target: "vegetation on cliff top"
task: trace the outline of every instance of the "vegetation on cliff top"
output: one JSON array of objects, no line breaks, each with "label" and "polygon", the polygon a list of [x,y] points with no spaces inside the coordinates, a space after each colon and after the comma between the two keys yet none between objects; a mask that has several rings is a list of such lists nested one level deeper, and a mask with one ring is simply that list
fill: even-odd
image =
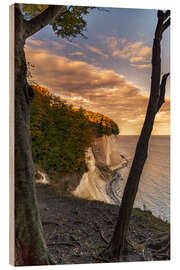
[{"label": "vegetation on cliff top", "polygon": [[79,109],[74,108],[70,105],[64,104],[59,97],[51,95],[47,89],[36,85],[33,88],[35,95],[32,105],[31,116],[31,126],[33,161],[45,170],[51,179],[55,180],[59,174],[67,173],[80,172],[86,170],[85,157],[85,151],[92,142],[94,138],[105,135],[118,134],[119,132],[118,126],[109,118],[101,114],[88,111],[81,108]]}]

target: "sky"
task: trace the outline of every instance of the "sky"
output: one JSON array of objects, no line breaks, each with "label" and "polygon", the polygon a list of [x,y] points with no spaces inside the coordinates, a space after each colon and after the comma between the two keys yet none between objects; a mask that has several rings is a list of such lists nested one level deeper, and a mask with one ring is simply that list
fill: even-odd
[{"label": "sky", "polygon": [[[87,37],[87,39],[77,37],[70,41],[57,37],[49,25],[28,39],[25,46],[26,59],[36,67],[32,70],[33,80],[40,85],[48,88],[50,92],[59,96],[63,99],[77,107],[81,106],[85,109],[101,113],[111,118],[118,124],[121,135],[138,135],[141,130],[147,107],[149,95],[151,79],[151,57],[153,38],[157,20],[157,10],[143,9],[108,8],[107,11],[92,10],[90,14],[86,16],[87,28],[84,33]],[[170,83],[168,78],[167,84],[166,99],[165,103],[157,114],[153,131],[153,135],[165,135],[170,134]],[[162,43],[162,74],[170,71],[170,31],[168,28],[164,33]]]}]

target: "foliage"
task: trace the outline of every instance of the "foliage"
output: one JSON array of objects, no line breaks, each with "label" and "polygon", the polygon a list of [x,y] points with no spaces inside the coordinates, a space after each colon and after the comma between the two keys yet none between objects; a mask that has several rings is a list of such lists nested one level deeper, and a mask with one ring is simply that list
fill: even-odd
[{"label": "foliage", "polygon": [[[84,17],[89,14],[90,10],[94,9],[94,7],[89,7],[71,6],[67,6],[66,5],[65,10],[61,16],[57,16],[50,24],[52,27],[57,36],[59,36],[63,38],[74,38],[79,35],[85,38],[85,36],[83,33],[84,30],[86,30],[86,21]],[[30,19],[35,17],[41,13],[46,9],[48,8],[48,5],[34,4],[23,4],[22,8],[25,19],[29,20]]]},{"label": "foliage", "polygon": [[102,114],[95,112],[88,111],[84,110],[84,114],[90,122],[95,123],[96,131],[96,133],[98,137],[104,135],[109,135],[113,134],[118,135],[119,133],[119,129],[116,123],[106,116],[105,116]]},{"label": "foliage", "polygon": [[85,35],[81,32],[84,30],[86,30],[86,22],[84,18],[84,16],[89,14],[91,8],[89,7],[80,7],[74,6],[70,8],[68,12],[64,14],[63,19],[59,20],[59,18],[57,17],[53,20],[52,24],[51,24],[54,31],[57,35],[57,36],[61,36],[63,38],[71,37],[73,38],[79,35],[85,38]]},{"label": "foliage", "polygon": [[26,19],[30,19],[35,17],[44,11],[48,6],[49,5],[41,4],[23,4],[22,9],[24,16]]},{"label": "foliage", "polygon": [[32,104],[31,117],[31,124],[32,146],[33,156],[34,162],[44,169],[48,174],[51,179],[56,179],[58,175],[65,173],[80,172],[86,170],[85,159],[85,151],[95,138],[96,137],[104,135],[118,134],[118,126],[110,119],[101,114],[87,111],[81,108],[80,109],[76,109],[69,105],[63,103],[59,97],[50,95],[49,91],[42,87],[35,85],[33,88],[35,93],[35,97]]}]

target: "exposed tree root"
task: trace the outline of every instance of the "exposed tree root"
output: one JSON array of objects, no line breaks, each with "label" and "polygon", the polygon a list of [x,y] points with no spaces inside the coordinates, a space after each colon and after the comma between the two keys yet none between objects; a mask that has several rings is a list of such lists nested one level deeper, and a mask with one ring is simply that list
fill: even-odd
[{"label": "exposed tree root", "polygon": [[109,241],[107,240],[106,239],[103,235],[97,223],[95,223],[96,231],[99,232],[100,235],[103,241],[107,244],[109,244]]}]

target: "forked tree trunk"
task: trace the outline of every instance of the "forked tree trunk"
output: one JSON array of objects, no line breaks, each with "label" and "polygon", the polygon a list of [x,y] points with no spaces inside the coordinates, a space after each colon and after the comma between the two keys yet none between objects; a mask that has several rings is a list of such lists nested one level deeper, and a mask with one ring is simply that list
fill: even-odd
[{"label": "forked tree trunk", "polygon": [[15,61],[15,245],[14,264],[23,266],[32,265],[45,265],[54,263],[48,254],[48,250],[44,239],[42,226],[38,209],[36,195],[34,180],[34,167],[32,157],[32,153],[30,129],[30,117],[31,103],[33,96],[33,89],[28,85],[26,77],[27,69],[24,51],[25,39],[46,25],[57,15],[60,10],[64,10],[64,6],[51,6],[38,16],[30,21],[25,21],[22,15],[18,4],[15,4],[15,53],[14,51]]},{"label": "forked tree trunk", "polygon": [[162,38],[162,34],[164,30],[168,27],[170,23],[170,19],[166,20],[169,16],[170,12],[163,13],[162,11],[158,11],[158,21],[156,29],[155,34],[152,51],[152,66],[151,89],[150,98],[143,127],[137,144],[134,158],[127,181],[124,192],[120,208],[119,215],[115,228],[112,239],[109,246],[107,250],[110,256],[117,257],[119,258],[122,252],[126,250],[127,246],[127,242],[126,238],[129,226],[129,224],[134,202],[136,196],[141,175],[145,162],[147,158],[149,141],[153,127],[155,117],[161,106],[164,102],[165,91],[166,81],[169,73],[164,75],[160,87],[161,64],[161,60],[160,56],[161,52],[161,47],[160,43]]},{"label": "forked tree trunk", "polygon": [[38,211],[36,199],[36,195],[34,183],[34,168],[32,158],[32,154],[30,132],[30,115],[31,101],[33,93],[26,80],[26,64],[24,52],[24,48],[25,40],[24,35],[25,31],[25,27],[22,16],[18,9],[16,9],[15,20],[15,265],[36,265],[49,264],[48,252],[46,244],[43,237],[43,231]]}]

